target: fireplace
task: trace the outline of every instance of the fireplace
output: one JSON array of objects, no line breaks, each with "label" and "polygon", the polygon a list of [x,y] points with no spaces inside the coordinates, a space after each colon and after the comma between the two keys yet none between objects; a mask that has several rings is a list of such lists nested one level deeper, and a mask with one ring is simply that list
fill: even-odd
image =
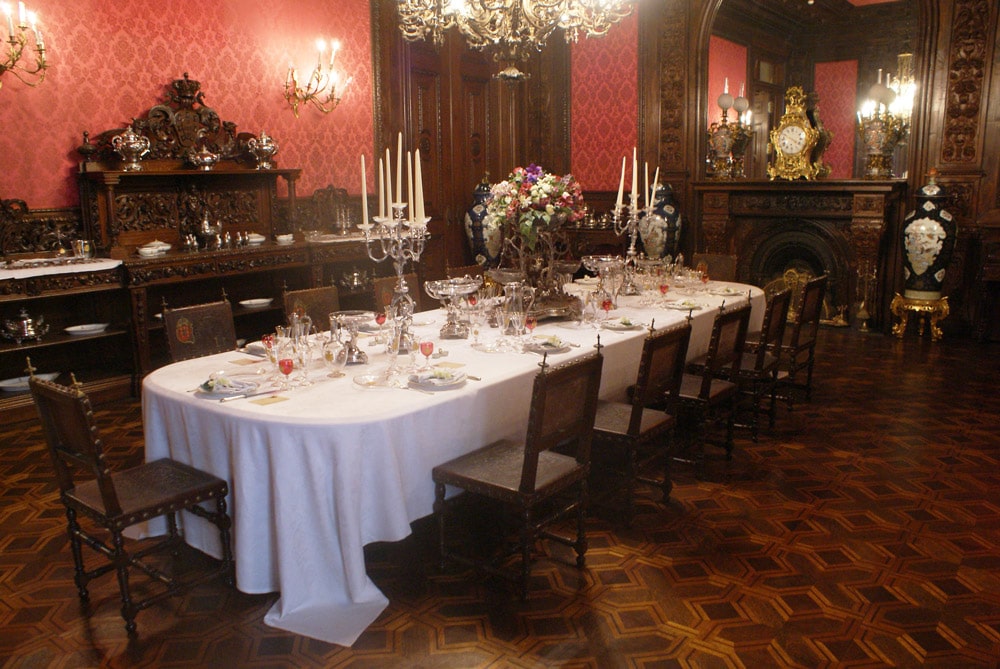
[{"label": "fireplace", "polygon": [[[859,269],[867,272],[876,267],[880,277],[892,264],[885,256],[884,238],[898,230],[905,182],[899,181],[719,181],[694,184],[697,211],[694,217],[700,223],[696,232],[696,247],[706,252],[735,254],[737,258],[737,280],[764,287],[782,278],[787,270],[814,276],[828,275],[827,315],[852,320],[858,299],[857,288]],[[876,290],[870,310],[874,326],[882,326],[889,313],[884,292]]]}]

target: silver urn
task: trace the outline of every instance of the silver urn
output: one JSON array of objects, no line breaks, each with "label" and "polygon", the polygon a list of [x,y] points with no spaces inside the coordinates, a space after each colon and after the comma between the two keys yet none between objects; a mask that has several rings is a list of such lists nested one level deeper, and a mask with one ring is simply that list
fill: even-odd
[{"label": "silver urn", "polygon": [[247,143],[248,150],[254,156],[257,161],[257,169],[265,170],[273,168],[272,158],[278,151],[278,145],[266,132],[262,131],[259,138],[255,137],[250,138]]},{"label": "silver urn", "polygon": [[148,138],[135,132],[131,125],[125,131],[113,137],[110,144],[123,160],[122,171],[137,171],[142,169],[141,159],[149,152],[150,143]]},{"label": "silver urn", "polygon": [[221,155],[211,152],[206,146],[202,146],[198,151],[191,151],[188,155],[188,161],[194,165],[199,169],[203,171],[210,171],[219,160]]},{"label": "silver urn", "polygon": [[41,341],[42,336],[48,333],[49,329],[49,325],[44,322],[44,316],[40,316],[37,320],[31,318],[25,309],[21,308],[19,318],[15,319],[4,319],[2,334],[5,338],[14,340],[19,346],[22,341],[33,339],[37,341]]}]

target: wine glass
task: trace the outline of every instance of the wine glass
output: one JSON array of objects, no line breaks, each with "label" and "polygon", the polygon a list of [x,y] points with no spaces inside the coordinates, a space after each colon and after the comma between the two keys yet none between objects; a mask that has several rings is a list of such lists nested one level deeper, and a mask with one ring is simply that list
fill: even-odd
[{"label": "wine glass", "polygon": [[709,280],[708,264],[704,261],[699,261],[696,266],[696,271],[700,279],[703,284],[707,283]]},{"label": "wine glass", "polygon": [[385,342],[384,333],[384,325],[387,318],[387,314],[386,310],[382,310],[375,313],[375,321],[379,328],[376,343],[380,344]]},{"label": "wine glass", "polygon": [[296,340],[293,348],[294,352],[295,367],[299,370],[300,376],[298,384],[302,386],[308,386],[313,384],[308,375],[308,368],[312,360],[313,346],[307,335]]},{"label": "wine glass", "polygon": [[527,315],[525,318],[525,328],[526,334],[525,339],[530,339],[531,334],[537,325],[537,317],[533,315]]},{"label": "wine glass", "polygon": [[279,388],[281,390],[288,390],[290,386],[288,379],[295,367],[294,358],[290,357],[283,357],[279,356],[277,364],[279,370],[284,376]]},{"label": "wine glass", "polygon": [[330,371],[327,375],[328,378],[339,378],[345,375],[343,371],[347,361],[346,348],[344,344],[332,336],[322,345],[322,356],[324,364]]},{"label": "wine glass", "polygon": [[434,345],[433,341],[427,340],[422,340],[419,344],[419,351],[425,358],[425,365],[424,369],[430,369],[429,358],[434,350]]},{"label": "wine glass", "polygon": [[613,299],[609,295],[605,295],[602,300],[600,305],[605,314],[604,320],[608,320],[610,310],[614,307]]},{"label": "wine glass", "polygon": [[277,346],[275,334],[268,333],[261,336],[261,342],[264,348],[266,356],[271,366],[272,375],[276,378],[277,372]]}]

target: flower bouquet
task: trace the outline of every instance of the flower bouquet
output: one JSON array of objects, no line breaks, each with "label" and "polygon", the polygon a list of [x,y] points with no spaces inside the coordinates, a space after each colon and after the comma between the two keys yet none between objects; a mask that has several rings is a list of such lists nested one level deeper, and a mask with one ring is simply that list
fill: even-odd
[{"label": "flower bouquet", "polygon": [[505,180],[493,185],[487,205],[488,225],[500,226],[507,222],[512,232],[519,235],[523,243],[529,250],[534,251],[538,242],[538,232],[557,228],[565,223],[578,221],[585,216],[586,210],[580,185],[571,174],[559,176],[546,172],[538,165],[531,164],[527,168],[517,167]]}]

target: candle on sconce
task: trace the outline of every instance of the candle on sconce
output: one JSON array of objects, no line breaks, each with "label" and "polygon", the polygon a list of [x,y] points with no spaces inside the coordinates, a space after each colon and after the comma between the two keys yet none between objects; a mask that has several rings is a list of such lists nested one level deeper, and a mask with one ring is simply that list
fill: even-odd
[{"label": "candle on sconce", "polygon": [[384,172],[384,167],[383,160],[379,157],[378,166],[378,188],[379,204],[378,215],[380,219],[385,217],[385,213]]},{"label": "candle on sconce", "polygon": [[396,191],[397,203],[401,204],[403,202],[402,177],[402,162],[403,158],[402,145],[402,134],[400,131],[398,135],[397,148],[396,173]]},{"label": "candle on sconce", "polygon": [[325,49],[325,41],[322,39],[317,39],[316,43],[316,47],[318,52],[317,59],[317,67],[320,68],[322,67],[322,56]]},{"label": "candle on sconce", "polygon": [[365,157],[363,153],[361,156],[361,169],[362,191],[362,198],[361,202],[362,206],[362,221],[368,221],[368,215],[367,190]]},{"label": "candle on sconce", "polygon": [[423,226],[425,217],[424,200],[422,177],[422,171],[420,155],[420,149],[418,148],[415,153],[415,181],[416,185],[415,218],[418,226]]},{"label": "candle on sconce", "polygon": [[329,62],[329,69],[332,70],[333,69],[336,55],[341,46],[339,40],[331,40],[331,54]]},{"label": "candle on sconce", "polygon": [[6,15],[7,23],[8,27],[9,39],[14,39],[15,32],[14,29],[12,14],[9,6],[4,5],[4,10]]},{"label": "candle on sconce", "polygon": [[724,87],[723,94],[727,94],[729,93],[728,86],[728,77],[724,78]]},{"label": "candle on sconce", "polygon": [[23,1],[18,3],[18,26],[22,28],[27,27],[26,18],[26,8]]},{"label": "candle on sconce", "polygon": [[740,86],[739,93],[739,97],[744,97],[744,83],[741,83]]},{"label": "candle on sconce", "polygon": [[626,157],[623,155],[620,179],[616,202],[616,209],[621,209],[623,202],[623,198],[626,164]]}]

